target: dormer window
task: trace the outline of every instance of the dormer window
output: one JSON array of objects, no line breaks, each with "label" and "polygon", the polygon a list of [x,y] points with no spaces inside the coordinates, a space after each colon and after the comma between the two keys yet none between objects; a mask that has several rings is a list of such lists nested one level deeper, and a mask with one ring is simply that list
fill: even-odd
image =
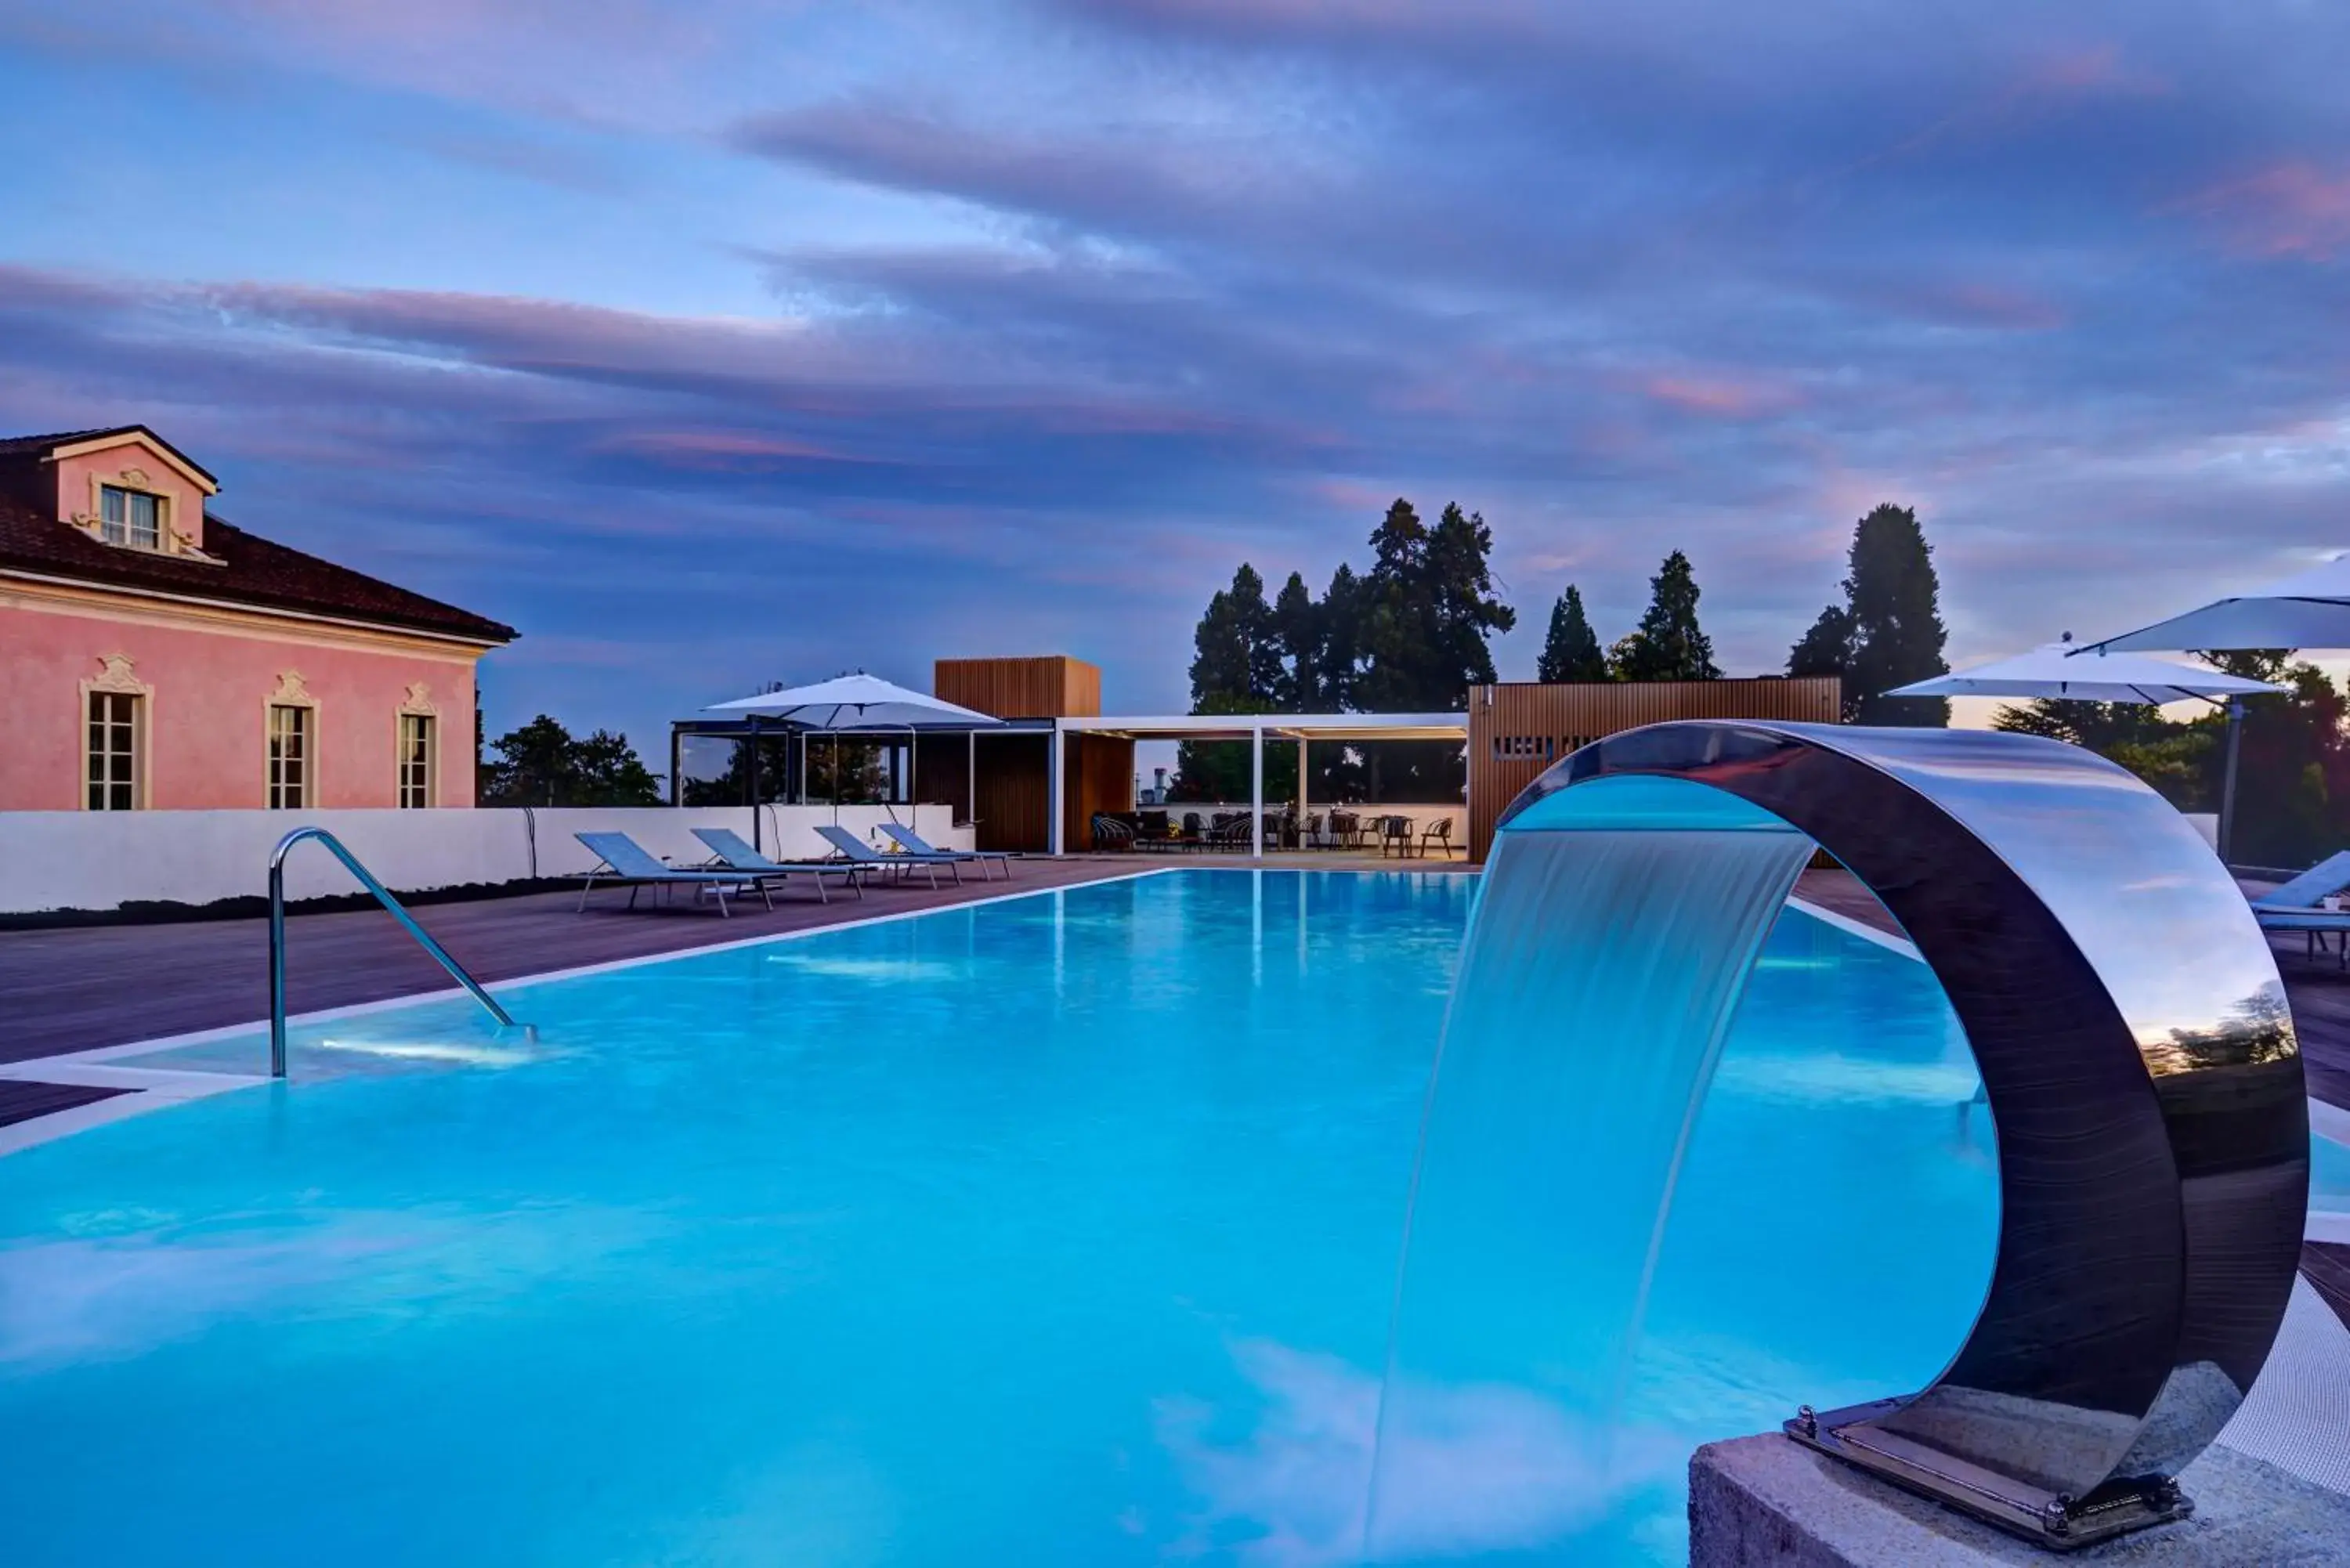
[{"label": "dormer window", "polygon": [[164,504],[161,496],[113,485],[102,485],[101,490],[101,536],[109,544],[152,550],[162,548]]}]

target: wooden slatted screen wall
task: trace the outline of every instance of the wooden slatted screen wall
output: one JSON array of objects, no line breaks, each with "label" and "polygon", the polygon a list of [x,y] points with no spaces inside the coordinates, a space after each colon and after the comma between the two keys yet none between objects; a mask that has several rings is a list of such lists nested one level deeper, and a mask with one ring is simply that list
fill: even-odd
[{"label": "wooden slatted screen wall", "polygon": [[1672,720],[1731,718],[1836,722],[1841,714],[1841,681],[1831,678],[1721,680],[1715,681],[1562,684],[1509,683],[1470,689],[1469,821],[1470,857],[1481,862],[1487,857],[1497,818],[1521,791],[1545,769],[1583,744],[1621,730]]},{"label": "wooden slatted screen wall", "polygon": [[948,701],[1003,719],[1097,716],[1102,711],[1099,668],[1066,655],[1020,658],[940,659],[934,665],[933,694]]},{"label": "wooden slatted screen wall", "polygon": [[1072,852],[1093,849],[1092,817],[1097,813],[1126,813],[1134,809],[1134,741],[1129,738],[1092,733],[1074,733],[1065,737],[1064,844]]},{"label": "wooden slatted screen wall", "polygon": [[[1033,732],[981,732],[977,743],[976,846],[983,849],[1045,853],[1049,847],[1048,736]],[[1134,742],[1122,737],[1076,733],[1064,737],[1064,844],[1072,853],[1092,849],[1091,821],[1094,813],[1132,810]],[[924,798],[959,800],[966,791],[959,771],[967,765],[958,740],[951,763],[958,774],[950,778],[943,763],[934,776],[929,755],[923,758],[922,774],[939,780],[940,793]]]},{"label": "wooden slatted screen wall", "polygon": [[977,821],[976,846],[983,849],[1042,853],[1049,847],[1050,807],[1048,784],[1049,736],[1033,732],[1003,733],[981,732],[977,743],[977,796],[972,814]]}]

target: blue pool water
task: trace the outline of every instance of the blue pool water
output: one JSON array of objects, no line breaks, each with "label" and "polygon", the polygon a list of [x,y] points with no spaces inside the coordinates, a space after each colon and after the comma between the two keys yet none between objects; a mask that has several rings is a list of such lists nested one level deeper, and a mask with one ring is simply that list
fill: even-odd
[{"label": "blue pool water", "polygon": [[[0,1162],[0,1497],[11,1568],[53,1563],[433,1564],[1326,1564],[1355,1561],[1419,1111],[1472,885],[1458,877],[1191,871],[1145,877],[511,990],[538,1042],[494,1038],[465,1004],[433,1002],[299,1029],[290,1087],[243,1090],[40,1146]],[[1691,1147],[1627,1405],[1630,1461],[1565,1508],[1544,1463],[1582,1416],[1509,1387],[1462,1387],[1444,1412],[1415,1540],[1450,1562],[1671,1562],[1683,1548],[1679,1474],[1690,1446],[1816,1406],[1914,1387],[1935,1375],[1979,1304],[1996,1224],[1993,1177],[1964,1044],[1922,965],[1794,912],[1773,934]],[[249,1038],[172,1054],[253,1071],[265,1047]],[[1865,1287],[1866,1314],[1834,1306]]]},{"label": "blue pool water", "polygon": [[2311,1207],[2314,1210],[2350,1214],[2350,1147],[2321,1136],[2313,1138]]}]

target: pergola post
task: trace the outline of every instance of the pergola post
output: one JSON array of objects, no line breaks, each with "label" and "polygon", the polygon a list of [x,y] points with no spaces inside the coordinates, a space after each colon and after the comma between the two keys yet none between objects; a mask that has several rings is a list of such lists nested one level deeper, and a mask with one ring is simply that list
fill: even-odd
[{"label": "pergola post", "polygon": [[754,714],[749,717],[747,745],[749,749],[746,774],[748,800],[754,831],[752,837],[754,852],[763,852],[759,806],[761,789],[759,715]]},{"label": "pergola post", "polygon": [[1264,736],[1262,720],[1251,725],[1252,765],[1252,801],[1251,809],[1252,829],[1252,858],[1263,859],[1263,750]]},{"label": "pergola post", "polygon": [[2216,849],[2222,865],[2230,864],[2234,849],[2233,822],[2241,734],[2245,712],[2241,698],[2232,698],[2228,701],[2222,793],[2218,825]]},{"label": "pergola post", "polygon": [[1048,842],[1050,854],[1056,858],[1065,853],[1063,824],[1063,765],[1064,745],[1062,722],[1055,718],[1051,733],[1048,754]]},{"label": "pergola post", "polygon": [[1308,815],[1308,740],[1302,732],[1298,738],[1298,776],[1295,821],[1299,836],[1298,848],[1309,848],[1305,836]]}]

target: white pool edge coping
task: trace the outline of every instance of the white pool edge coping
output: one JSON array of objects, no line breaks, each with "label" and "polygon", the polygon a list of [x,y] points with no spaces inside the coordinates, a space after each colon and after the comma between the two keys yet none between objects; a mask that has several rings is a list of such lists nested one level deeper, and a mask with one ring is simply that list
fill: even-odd
[{"label": "white pool edge coping", "polygon": [[40,1057],[28,1062],[0,1064],[0,1080],[136,1090],[0,1127],[0,1157],[90,1128],[214,1095],[268,1083],[266,1076],[197,1070],[130,1067],[106,1063]]},{"label": "white pool edge coping", "polygon": [[1797,909],[1808,916],[1846,933],[1920,962],[1925,961],[1919,950],[1907,938],[1879,929],[1813,902],[1792,893],[1786,900],[1787,906]]}]

